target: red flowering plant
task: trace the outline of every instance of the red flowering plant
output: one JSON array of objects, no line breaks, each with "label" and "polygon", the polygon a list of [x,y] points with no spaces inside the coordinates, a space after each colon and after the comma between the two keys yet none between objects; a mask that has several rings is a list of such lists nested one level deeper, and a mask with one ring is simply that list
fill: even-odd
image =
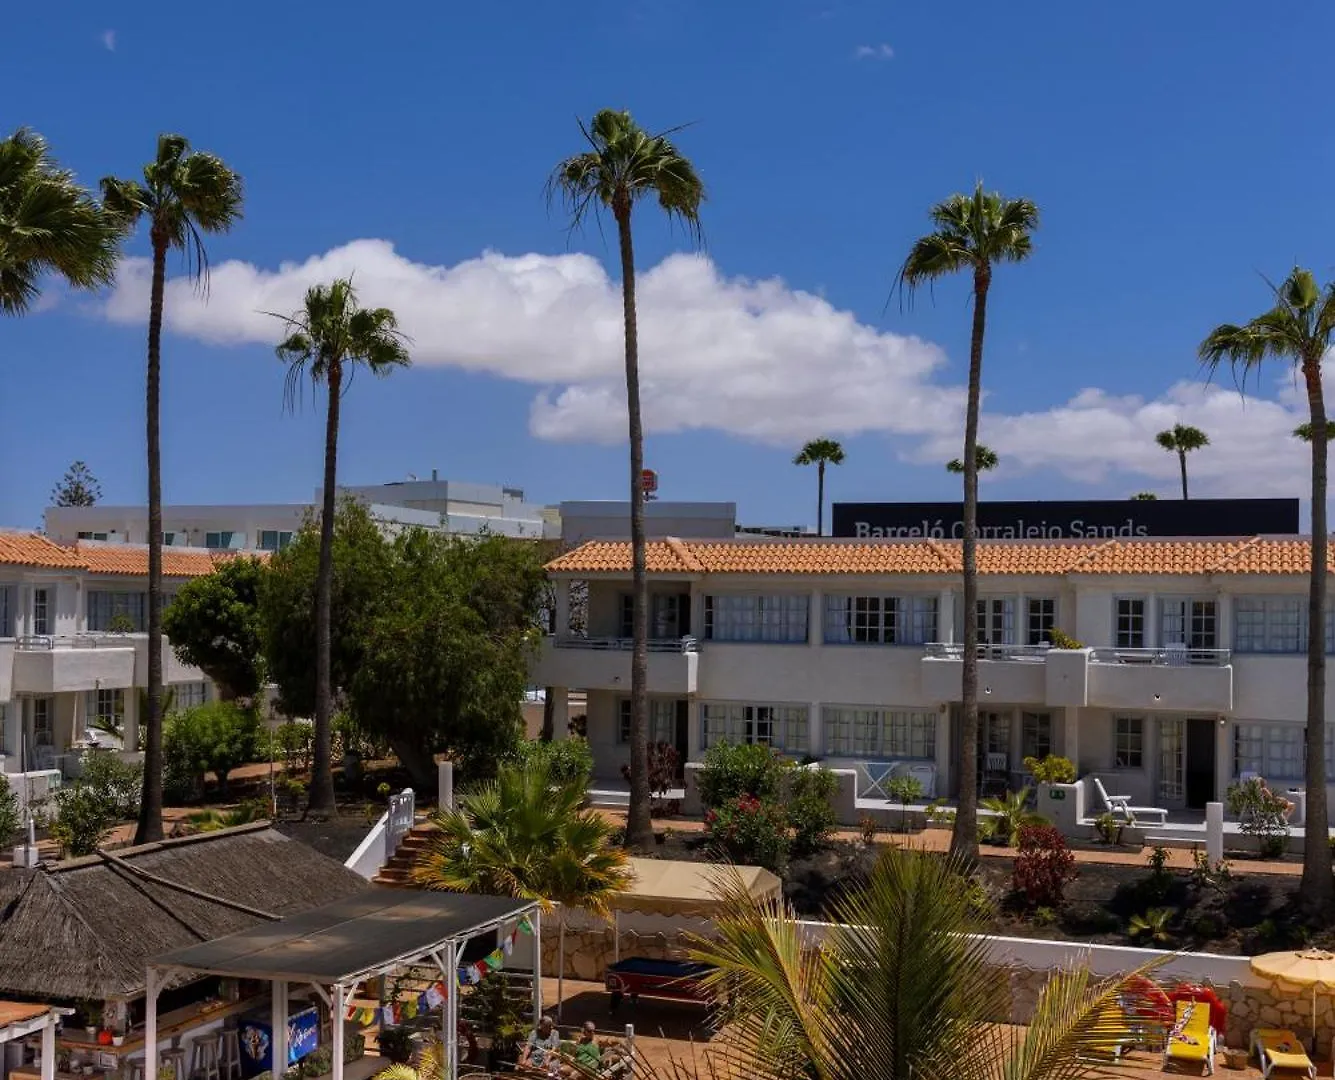
[{"label": "red flowering plant", "polygon": [[1068,848],[1063,834],[1054,826],[1043,824],[1025,824],[1018,829],[1019,850],[1014,862],[1012,888],[1022,896],[1030,907],[1056,907],[1061,904],[1066,884],[1076,876],[1075,856]]},{"label": "red flowering plant", "polygon": [[788,823],[783,807],[775,801],[760,799],[748,793],[743,793],[706,812],[704,821],[711,841],[733,862],[748,865],[758,865],[777,872],[781,871],[786,862],[791,841]]}]

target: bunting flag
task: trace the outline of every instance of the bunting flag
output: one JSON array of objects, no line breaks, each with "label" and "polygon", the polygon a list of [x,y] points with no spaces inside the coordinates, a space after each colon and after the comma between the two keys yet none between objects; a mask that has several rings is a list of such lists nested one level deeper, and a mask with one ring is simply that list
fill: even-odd
[{"label": "bunting flag", "polygon": [[487,974],[500,970],[504,966],[505,958],[512,953],[520,933],[533,934],[533,925],[526,915],[519,920],[514,930],[502,938],[501,945],[477,962],[460,967],[458,971],[458,982],[460,986],[477,985]]}]

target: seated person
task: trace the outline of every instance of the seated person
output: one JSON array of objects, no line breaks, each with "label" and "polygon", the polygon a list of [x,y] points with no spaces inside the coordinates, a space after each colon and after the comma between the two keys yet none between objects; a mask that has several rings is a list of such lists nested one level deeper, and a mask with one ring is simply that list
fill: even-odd
[{"label": "seated person", "polygon": [[555,1074],[559,1072],[560,1062],[559,1053],[560,1039],[551,1016],[544,1015],[540,1019],[537,1029],[531,1032],[521,1052],[518,1062],[520,1068],[527,1067]]},{"label": "seated person", "polygon": [[576,1067],[579,1071],[589,1074],[597,1074],[601,1071],[602,1057],[602,1049],[596,1039],[596,1028],[593,1021],[585,1021],[571,1056]]}]

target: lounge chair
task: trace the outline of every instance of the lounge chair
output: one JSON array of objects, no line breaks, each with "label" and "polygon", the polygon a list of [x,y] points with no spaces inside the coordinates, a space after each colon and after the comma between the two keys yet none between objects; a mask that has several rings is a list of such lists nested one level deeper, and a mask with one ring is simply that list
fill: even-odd
[{"label": "lounge chair", "polygon": [[1167,809],[1152,807],[1134,807],[1130,805],[1130,796],[1122,795],[1109,795],[1098,777],[1094,776],[1092,780],[1097,793],[1102,801],[1105,811],[1115,817],[1120,815],[1130,824],[1135,825],[1138,818],[1155,819],[1152,823],[1160,827],[1166,824]]},{"label": "lounge chair", "polygon": [[1303,1073],[1314,1080],[1316,1076],[1316,1069],[1296,1034],[1286,1029],[1257,1029],[1252,1032],[1251,1043],[1251,1052],[1257,1056],[1263,1077],[1269,1078],[1272,1070],[1278,1069]]},{"label": "lounge chair", "polygon": [[1095,1021],[1099,1028],[1106,1028],[1121,1034],[1110,1034],[1087,1047],[1083,1056],[1087,1060],[1093,1062],[1119,1061],[1124,1053],[1134,1044],[1134,1036],[1131,1031],[1129,1019],[1123,1008],[1116,1004],[1109,1004],[1100,1010]]},{"label": "lounge chair", "polygon": [[1210,1007],[1206,1003],[1189,1000],[1177,1001],[1175,1011],[1176,1021],[1170,1033],[1164,1050],[1162,1067],[1166,1072],[1170,1064],[1187,1064],[1195,1066],[1204,1066],[1205,1075],[1213,1075],[1217,1040],[1216,1032],[1210,1024]]}]

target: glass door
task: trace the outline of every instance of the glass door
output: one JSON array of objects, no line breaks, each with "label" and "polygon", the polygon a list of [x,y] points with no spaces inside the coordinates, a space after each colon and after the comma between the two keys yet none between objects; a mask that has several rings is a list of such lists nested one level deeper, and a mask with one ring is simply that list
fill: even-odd
[{"label": "glass door", "polygon": [[1185,806],[1185,721],[1178,718],[1165,718],[1159,720],[1159,766],[1158,789],[1160,802],[1166,807],[1175,808]]}]

